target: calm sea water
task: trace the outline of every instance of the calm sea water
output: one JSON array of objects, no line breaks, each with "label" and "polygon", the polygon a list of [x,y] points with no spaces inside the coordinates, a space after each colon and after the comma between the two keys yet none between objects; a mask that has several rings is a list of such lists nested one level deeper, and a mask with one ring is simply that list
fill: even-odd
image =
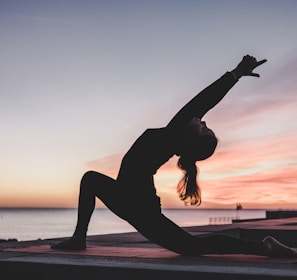
[{"label": "calm sea water", "polygon": [[[20,241],[24,241],[42,239],[47,239],[71,236],[75,227],[77,214],[77,209],[0,209],[0,239],[9,239],[14,238]],[[265,210],[247,209],[242,210],[224,209],[163,209],[164,214],[180,226],[192,226],[214,224],[222,224],[231,223],[233,218],[242,219],[250,219],[265,218],[266,214]],[[120,219],[107,209],[95,209],[89,227],[88,235],[92,235],[129,232],[136,231],[133,227],[126,222]]]}]

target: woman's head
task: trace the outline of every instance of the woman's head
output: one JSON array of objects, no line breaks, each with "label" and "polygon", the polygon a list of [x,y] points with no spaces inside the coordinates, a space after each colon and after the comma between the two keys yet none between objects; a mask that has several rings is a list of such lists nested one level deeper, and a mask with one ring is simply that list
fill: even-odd
[{"label": "woman's head", "polygon": [[189,203],[192,205],[199,205],[201,202],[201,194],[200,189],[197,182],[197,172],[196,161],[203,160],[211,156],[214,152],[216,148],[218,142],[216,137],[213,131],[206,126],[205,122],[203,122],[199,119],[195,118],[190,122],[186,132],[180,153],[180,157],[178,161],[178,167],[184,171],[184,175],[182,179],[178,183],[177,189],[179,196],[185,203]]},{"label": "woman's head", "polygon": [[197,118],[193,118],[189,124],[186,133],[185,137],[183,137],[184,140],[182,145],[182,149],[180,155],[183,157],[196,161],[203,160],[211,156],[214,152],[216,148],[218,142],[214,132],[206,126],[206,123]]}]

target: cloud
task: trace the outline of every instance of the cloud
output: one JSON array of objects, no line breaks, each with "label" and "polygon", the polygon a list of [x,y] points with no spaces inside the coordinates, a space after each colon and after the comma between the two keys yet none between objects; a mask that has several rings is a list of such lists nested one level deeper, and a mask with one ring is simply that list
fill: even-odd
[{"label": "cloud", "polygon": [[297,183],[297,164],[294,166],[290,166],[258,173],[236,176],[229,176],[203,182],[203,193],[206,200],[214,201],[224,203],[236,203],[237,201],[258,205],[262,203],[271,204],[275,203],[284,205],[289,204],[296,204],[297,190],[296,181]]}]

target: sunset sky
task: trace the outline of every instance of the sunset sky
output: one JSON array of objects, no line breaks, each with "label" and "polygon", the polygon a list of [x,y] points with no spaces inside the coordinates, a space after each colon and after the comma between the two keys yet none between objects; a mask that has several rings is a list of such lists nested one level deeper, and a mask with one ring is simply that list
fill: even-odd
[{"label": "sunset sky", "polygon": [[[121,158],[134,141],[145,129],[165,126],[174,114],[198,92],[229,70],[233,69],[246,53],[268,61],[257,69],[262,78],[243,77],[220,104],[205,116],[205,120],[218,136],[219,144],[214,156],[197,164],[200,170],[199,179],[202,189],[202,207],[235,207],[236,202],[241,202],[245,208],[297,208],[297,0],[275,1],[271,0],[231,1],[149,0],[145,1],[81,0],[12,0],[0,2],[0,36],[1,40],[0,57],[0,207],[76,207],[80,180],[84,172],[91,169],[116,177]],[[164,207],[185,207],[176,193],[176,185],[182,174],[176,166],[177,158],[175,157],[160,169],[155,178],[157,190]]]}]

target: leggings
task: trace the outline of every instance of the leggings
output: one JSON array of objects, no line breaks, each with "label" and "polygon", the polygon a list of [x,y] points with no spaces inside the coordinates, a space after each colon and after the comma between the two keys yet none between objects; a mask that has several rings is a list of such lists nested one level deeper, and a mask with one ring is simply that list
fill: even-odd
[{"label": "leggings", "polygon": [[129,223],[141,234],[146,238],[164,248],[182,255],[197,256],[204,254],[249,254],[262,255],[263,249],[263,243],[260,241],[254,241],[235,238],[225,235],[212,235],[204,237],[195,236],[190,234],[170,220],[159,211],[151,211],[147,208],[135,206],[135,202],[133,202],[133,198],[127,199],[122,193],[122,186],[117,186],[117,181],[103,174],[92,171],[85,173],[81,181],[78,208],[78,216],[76,228],[74,233],[75,235],[86,236],[89,222],[95,207],[95,200],[97,196],[112,212]]}]

